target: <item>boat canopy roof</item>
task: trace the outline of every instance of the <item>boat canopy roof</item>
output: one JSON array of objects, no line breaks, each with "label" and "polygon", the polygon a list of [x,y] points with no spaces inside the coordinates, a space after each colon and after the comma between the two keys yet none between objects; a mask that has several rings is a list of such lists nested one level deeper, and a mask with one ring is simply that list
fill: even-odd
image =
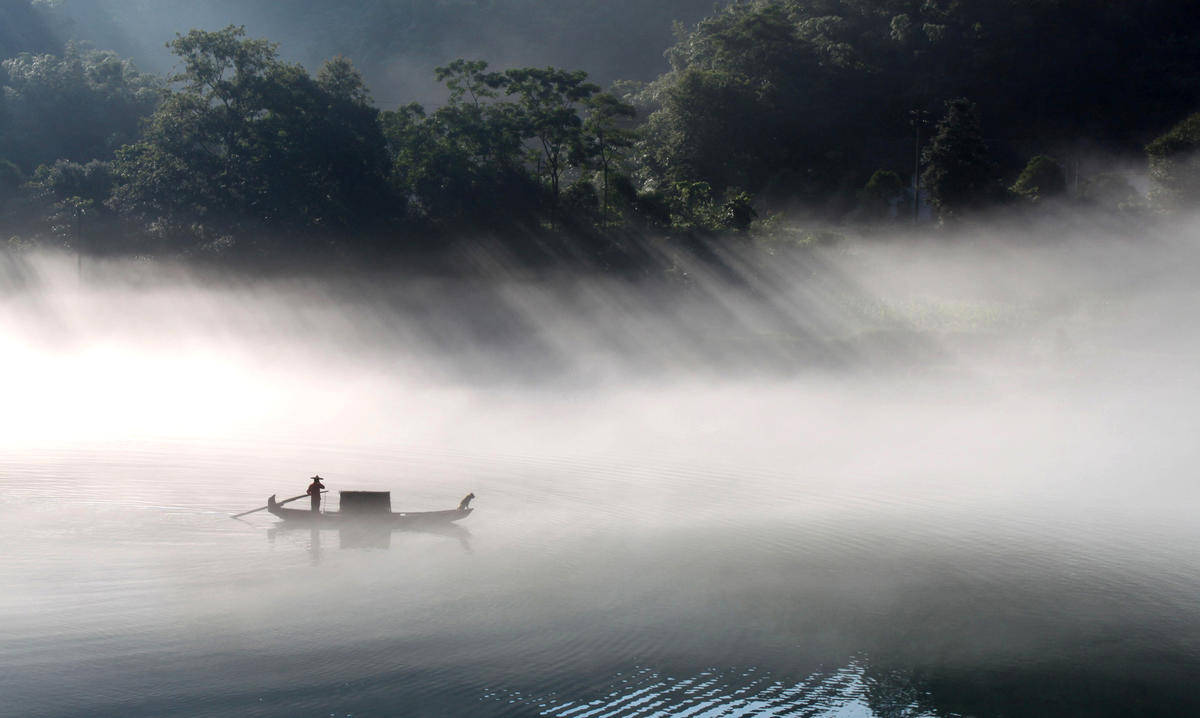
[{"label": "boat canopy roof", "polygon": [[364,514],[391,513],[390,491],[340,491],[340,512],[344,514]]}]

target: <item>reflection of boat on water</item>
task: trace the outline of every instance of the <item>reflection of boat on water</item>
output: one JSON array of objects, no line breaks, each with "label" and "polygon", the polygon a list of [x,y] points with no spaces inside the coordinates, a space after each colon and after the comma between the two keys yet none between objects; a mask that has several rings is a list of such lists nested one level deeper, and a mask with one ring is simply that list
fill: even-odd
[{"label": "reflection of boat on water", "polygon": [[364,548],[391,548],[393,533],[429,535],[453,539],[459,542],[464,550],[470,551],[471,532],[458,524],[443,522],[420,522],[396,525],[352,522],[344,524],[322,526],[311,522],[283,521],[267,529],[268,538],[272,543],[279,536],[307,532],[312,536],[312,550],[320,550],[320,536],[323,528],[335,528],[338,533],[338,546],[343,549]]},{"label": "reflection of boat on water", "polygon": [[314,555],[318,555],[320,550],[320,534],[322,529],[337,529],[340,548],[390,548],[392,532],[431,534],[457,539],[468,552],[470,532],[454,523],[469,515],[473,510],[468,506],[475,494],[467,494],[457,509],[425,512],[391,512],[389,492],[342,491],[340,495],[340,510],[324,512],[282,508],[273,495],[268,500],[267,511],[284,520],[269,531],[269,537],[274,541],[275,534],[282,531],[305,530],[311,532]]},{"label": "reflection of boat on water", "polygon": [[415,522],[398,524],[378,523],[364,523],[354,522],[322,525],[311,522],[291,521],[284,521],[269,527],[268,531],[272,534],[278,534],[325,529],[335,529],[342,533],[369,533],[384,532],[415,533],[442,536],[463,540],[471,537],[471,532],[464,527],[451,522]]},{"label": "reflection of boat on water", "polygon": [[424,530],[428,527],[446,526],[467,517],[473,510],[468,506],[474,495],[470,494],[461,501],[458,508],[449,510],[420,512],[391,512],[390,492],[358,491],[341,491],[340,496],[340,510],[326,512],[283,508],[273,494],[268,500],[266,510],[289,524],[326,528],[348,528],[353,527],[407,529],[417,529]]}]

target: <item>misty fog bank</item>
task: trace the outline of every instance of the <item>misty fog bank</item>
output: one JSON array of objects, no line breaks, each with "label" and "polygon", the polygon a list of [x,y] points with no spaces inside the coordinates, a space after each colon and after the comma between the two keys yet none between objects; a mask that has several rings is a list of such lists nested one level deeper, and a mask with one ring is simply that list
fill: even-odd
[{"label": "misty fog bank", "polygon": [[496,264],[491,277],[385,275],[217,276],[162,262],[96,261],[51,254],[8,255],[0,320],[9,394],[18,398],[8,429],[19,434],[65,431],[84,433],[156,430],[255,432],[278,421],[306,433],[362,437],[398,421],[420,434],[478,421],[479,435],[507,436],[525,421],[568,439],[571,430],[608,432],[604,422],[584,427],[576,413],[585,406],[599,418],[627,410],[686,428],[697,421],[718,438],[726,420],[787,421],[787,401],[812,421],[887,422],[917,414],[924,407],[989,401],[992,411],[1038,412],[1157,411],[1171,428],[1197,391],[1191,363],[1200,336],[1194,312],[1200,224],[1151,229],[1136,238],[1048,231],[1007,237],[990,233],[885,241],[850,241],[834,247],[799,250],[734,244],[713,245],[718,261],[673,254],[661,274],[633,279],[586,273],[510,273]]},{"label": "misty fog bank", "polygon": [[542,262],[530,265],[500,249],[468,251],[438,270],[369,269],[354,265],[258,270],[162,260],[92,258],[41,251],[6,253],[0,275],[6,335],[31,347],[72,348],[102,341],[220,343],[255,355],[269,342],[352,366],[388,363],[463,381],[622,381],[665,374],[858,373],[865,369],[915,371],[1011,361],[1008,369],[1019,372],[1023,360],[1043,360],[1067,368],[1055,351],[1104,362],[1120,355],[1153,354],[1190,339],[1195,330],[1193,277],[1200,266],[1200,222],[1144,226],[1135,237],[1109,234],[1097,224],[1044,224],[1004,229],[977,225],[923,235],[871,236],[827,246],[795,246],[784,236],[754,243],[721,238],[689,244],[648,239],[636,251],[646,259],[638,271],[616,273]]}]

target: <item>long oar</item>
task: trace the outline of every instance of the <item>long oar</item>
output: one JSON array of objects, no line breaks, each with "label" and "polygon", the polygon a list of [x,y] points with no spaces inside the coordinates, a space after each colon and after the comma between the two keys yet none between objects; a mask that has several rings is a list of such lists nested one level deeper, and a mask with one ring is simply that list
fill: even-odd
[{"label": "long oar", "polygon": [[[276,506],[280,506],[306,497],[310,495],[306,493],[301,495],[276,502]],[[234,519],[253,513],[267,509],[269,506],[265,506],[231,516]],[[327,493],[327,489],[320,492],[323,493]]]}]

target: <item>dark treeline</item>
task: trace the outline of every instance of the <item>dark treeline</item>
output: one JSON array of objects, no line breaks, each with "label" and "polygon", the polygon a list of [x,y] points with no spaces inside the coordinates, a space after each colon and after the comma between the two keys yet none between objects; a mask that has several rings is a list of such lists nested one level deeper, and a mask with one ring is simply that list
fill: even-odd
[{"label": "dark treeline", "polygon": [[[1099,149],[1127,155],[1198,107],[1200,47],[1193,6],[1180,0],[1100,3],[1063,0],[990,0],[970,3],[899,0],[778,0],[737,4],[705,20],[668,52],[674,69],[651,85],[645,94],[659,109],[649,117],[648,135],[655,139],[652,166],[662,174],[699,177],[718,189],[733,186],[841,214],[850,210],[874,169],[910,173],[913,165],[913,119],[943,120],[952,126],[936,128],[946,142],[967,123],[984,146],[953,148],[986,153],[969,178],[982,190],[999,195],[1030,158],[1043,153],[1064,163]],[[946,103],[967,97],[969,105]]]},{"label": "dark treeline", "polygon": [[[1000,207],[1027,212],[1067,202],[1131,213],[1193,206],[1200,192],[1195,153],[1200,137],[1200,33],[1187,2],[1160,0],[1103,3],[1063,0],[992,0],[970,3],[899,0],[765,0],[733,3],[679,34],[666,53],[671,68],[649,83],[618,82],[605,91],[582,71],[547,67],[491,67],[483,60],[455,60],[433,72],[446,100],[435,106],[412,103],[380,109],[352,61],[337,55],[314,72],[282,58],[278,45],[236,27],[178,35],[169,45],[177,64],[167,78],[140,72],[126,58],[63,41],[61,19],[24,1],[3,0],[0,77],[0,208],[8,237],[48,239],[93,252],[273,253],[323,248],[374,255],[449,246],[454,239],[489,236],[521,251],[554,247],[596,255],[611,251],[620,238],[651,230],[666,235],[770,230],[775,212],[790,211],[814,224],[869,226],[905,220],[926,201],[944,222]],[[1148,159],[1154,189],[1148,198],[1122,178],[1089,162],[1095,156]],[[922,189],[916,200],[912,190],[915,169]]]}]

